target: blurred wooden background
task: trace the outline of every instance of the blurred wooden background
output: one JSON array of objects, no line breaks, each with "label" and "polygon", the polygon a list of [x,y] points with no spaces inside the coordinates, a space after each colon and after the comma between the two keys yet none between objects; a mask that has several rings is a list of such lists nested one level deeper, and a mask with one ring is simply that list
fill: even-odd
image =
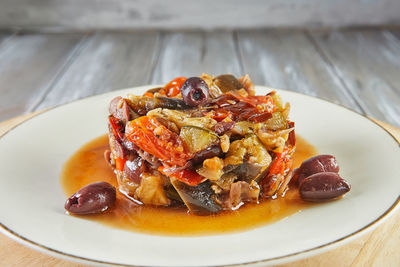
[{"label": "blurred wooden background", "polygon": [[291,90],[323,98],[343,105],[365,115],[400,126],[400,31],[395,29],[315,31],[305,30],[278,30],[203,31],[153,31],[76,33],[72,34],[32,33],[17,32],[0,35],[0,121],[25,113],[36,111],[89,96],[118,89],[147,84],[163,84],[178,76],[195,76],[205,72],[217,75],[228,72],[238,75],[249,73],[256,84]]},{"label": "blurred wooden background", "polygon": [[79,31],[113,29],[121,30],[142,29],[166,29],[170,30],[183,29],[232,29],[279,28],[324,28],[341,27],[395,25],[400,23],[400,1],[394,0],[282,0],[170,0],[33,0],[2,0],[0,4],[0,28],[6,29],[15,28],[13,29],[60,31],[75,30]]}]

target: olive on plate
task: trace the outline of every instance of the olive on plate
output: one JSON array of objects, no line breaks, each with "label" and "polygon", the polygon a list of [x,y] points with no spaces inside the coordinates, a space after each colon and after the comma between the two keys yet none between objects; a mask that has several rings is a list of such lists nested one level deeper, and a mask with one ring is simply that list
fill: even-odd
[{"label": "olive on plate", "polygon": [[65,203],[65,208],[69,213],[81,215],[88,214],[94,214],[103,212],[109,209],[114,203],[116,199],[116,190],[111,184],[104,182],[96,182],[86,186],[82,188],[67,199]]},{"label": "olive on plate", "polygon": [[334,199],[350,191],[350,185],[335,172],[319,172],[321,173],[316,173],[304,179],[300,185],[299,190],[301,198],[306,201],[315,202],[319,202]]}]

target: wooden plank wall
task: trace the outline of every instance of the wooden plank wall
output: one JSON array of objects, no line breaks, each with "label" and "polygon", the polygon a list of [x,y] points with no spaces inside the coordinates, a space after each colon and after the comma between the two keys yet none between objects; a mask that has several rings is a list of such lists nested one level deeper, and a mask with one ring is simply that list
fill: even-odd
[{"label": "wooden plank wall", "polygon": [[400,0],[294,0],[249,0],[245,1],[239,0],[135,0],[35,0],[1,0],[0,5],[0,29],[17,28],[27,30],[54,31],[82,31],[101,29],[174,29],[249,29],[271,27],[317,28],[336,27],[389,25],[400,24]]},{"label": "wooden plank wall", "polygon": [[128,87],[146,84],[162,84],[177,76],[188,76],[199,75],[203,72],[218,74],[228,72],[239,75],[248,72],[256,84],[287,89],[323,98],[343,105],[356,111],[396,125],[400,127],[400,50],[399,31],[393,30],[376,31],[367,30],[335,31],[331,32],[258,30],[260,31],[168,32],[104,33],[84,34],[17,34],[3,35],[0,40],[0,121],[25,113],[72,101],[87,96]]}]

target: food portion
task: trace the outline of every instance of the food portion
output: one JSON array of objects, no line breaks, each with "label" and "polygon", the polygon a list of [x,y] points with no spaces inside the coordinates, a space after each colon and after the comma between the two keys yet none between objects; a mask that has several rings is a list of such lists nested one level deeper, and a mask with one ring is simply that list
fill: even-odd
[{"label": "food portion", "polygon": [[[312,202],[320,202],[338,198],[350,190],[350,185],[338,175],[339,169],[335,156],[327,155],[319,155],[305,160],[298,169],[293,170],[293,157],[296,147],[294,124],[289,118],[290,104],[284,102],[274,90],[264,95],[255,95],[255,89],[249,75],[238,78],[230,74],[225,74],[214,77],[204,73],[200,77],[178,77],[162,87],[154,88],[139,96],[131,94],[124,98],[119,96],[113,99],[109,105],[108,128],[109,150],[105,150],[104,157],[116,176],[119,191],[137,204],[164,207],[185,206],[190,213],[201,215],[213,214],[228,210],[235,210],[247,203],[258,203],[262,200],[284,198],[289,187],[296,190],[303,201]],[[88,214],[104,212],[112,206],[115,200],[115,188],[105,183],[95,183],[86,186],[70,197],[65,204],[65,209],[72,214]]]},{"label": "food portion", "polygon": [[[141,96],[130,94],[125,98],[119,97],[112,100],[109,107],[110,114],[108,120],[110,150],[105,153],[106,160],[114,170],[120,191],[135,202],[146,205],[163,206],[185,205],[190,212],[196,214],[211,214],[226,210],[234,210],[246,203],[257,203],[262,199],[284,197],[294,173],[292,169],[292,157],[296,147],[294,124],[289,118],[290,105],[284,102],[274,90],[265,95],[255,95],[254,86],[248,75],[239,78],[226,74],[215,77],[204,74],[199,77],[178,77],[163,87],[151,89]],[[345,186],[324,187],[324,181],[337,182],[332,175],[321,174],[316,178],[311,176],[310,167],[304,166],[296,174],[296,180],[304,180],[300,187],[305,200],[314,200],[320,197],[320,192],[330,192],[327,198],[332,199],[346,190]],[[319,188],[313,188],[318,183]]]},{"label": "food portion", "polygon": [[126,98],[118,97],[110,102],[109,131],[110,153],[106,153],[107,160],[115,171],[120,191],[135,201],[147,205],[166,206],[184,204],[190,212],[198,214],[216,213],[220,211],[237,209],[246,202],[257,202],[262,198],[275,198],[284,195],[292,175],[291,171],[292,157],[295,147],[294,123],[288,119],[290,105],[284,103],[276,92],[271,92],[266,95],[256,96],[253,83],[247,75],[238,79],[232,75],[226,74],[215,77],[205,74],[198,77],[185,78],[180,76],[163,87],[151,89],[141,96],[129,94]]}]

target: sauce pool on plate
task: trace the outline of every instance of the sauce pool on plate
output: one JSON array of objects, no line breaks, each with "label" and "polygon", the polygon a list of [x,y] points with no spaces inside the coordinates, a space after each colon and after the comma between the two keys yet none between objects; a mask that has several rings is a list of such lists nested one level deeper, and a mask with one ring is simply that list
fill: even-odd
[{"label": "sauce pool on plate", "polygon": [[[102,214],[79,216],[79,217],[99,222],[117,228],[138,232],[162,235],[201,235],[218,234],[241,231],[275,222],[291,215],[311,205],[301,200],[297,189],[289,189],[284,198],[270,199],[262,201],[258,204],[248,204],[235,211],[225,211],[216,215],[198,216],[187,213],[186,207],[156,207],[139,205],[128,199],[122,194],[118,192],[116,201],[112,209]],[[65,163],[61,177],[61,183],[65,193],[69,196],[88,184],[99,181],[108,182],[117,188],[116,178],[110,166],[105,162],[103,154],[108,147],[108,137],[104,135],[93,140],[83,146]],[[294,167],[298,167],[304,160],[317,154],[316,148],[297,135],[296,150],[294,157]]]}]

